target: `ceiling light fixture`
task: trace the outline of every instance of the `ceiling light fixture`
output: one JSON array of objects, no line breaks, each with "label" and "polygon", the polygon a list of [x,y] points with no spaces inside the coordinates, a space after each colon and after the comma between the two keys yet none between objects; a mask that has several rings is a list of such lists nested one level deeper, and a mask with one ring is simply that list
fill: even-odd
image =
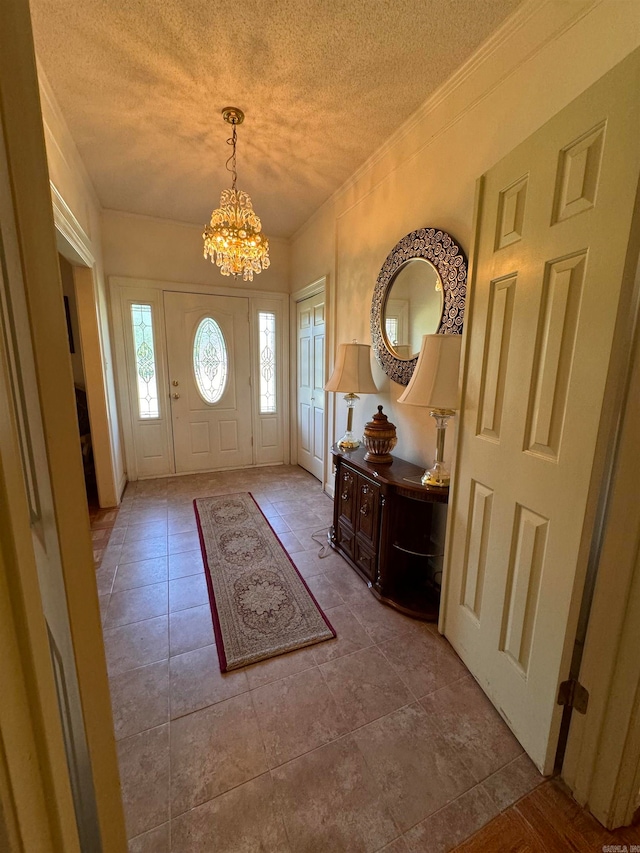
[{"label": "ceiling light fixture", "polygon": [[227,107],[222,112],[223,119],[232,126],[232,135],[226,142],[233,147],[233,152],[227,161],[226,168],[233,176],[231,189],[223,190],[220,199],[220,207],[212,212],[210,224],[203,231],[204,247],[204,257],[210,256],[212,263],[216,263],[223,275],[243,276],[243,280],[253,280],[254,273],[258,274],[270,265],[268,240],[261,230],[261,221],[254,211],[250,197],[247,193],[236,188],[237,177],[236,158],[237,126],[245,120],[243,111],[234,107]]}]

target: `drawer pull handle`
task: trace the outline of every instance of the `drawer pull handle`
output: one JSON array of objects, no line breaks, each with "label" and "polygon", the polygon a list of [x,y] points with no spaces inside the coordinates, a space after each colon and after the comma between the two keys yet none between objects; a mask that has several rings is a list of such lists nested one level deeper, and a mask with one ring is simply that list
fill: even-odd
[{"label": "drawer pull handle", "polygon": [[349,496],[347,491],[344,491],[341,495],[341,499],[344,501],[346,501],[347,500]]}]

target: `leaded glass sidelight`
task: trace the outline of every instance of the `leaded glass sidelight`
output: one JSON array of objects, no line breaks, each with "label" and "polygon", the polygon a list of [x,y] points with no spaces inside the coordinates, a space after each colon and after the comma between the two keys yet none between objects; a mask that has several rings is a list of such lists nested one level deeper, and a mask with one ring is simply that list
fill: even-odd
[{"label": "leaded glass sidelight", "polygon": [[260,414],[276,413],[276,347],[275,330],[276,318],[274,312],[259,312],[259,350],[260,372]]},{"label": "leaded glass sidelight", "polygon": [[198,389],[203,399],[210,404],[217,403],[221,398],[225,389],[228,371],[228,352],[221,328],[213,318],[205,317],[199,324],[195,335],[193,349],[193,365],[195,378]]},{"label": "leaded glass sidelight", "polygon": [[394,317],[387,317],[385,320],[385,328],[387,336],[389,342],[392,346],[396,346],[398,343],[398,319]]},{"label": "leaded glass sidelight", "polygon": [[159,418],[159,404],[157,388],[157,378],[154,343],[152,312],[151,305],[145,304],[131,304],[131,316],[134,346],[138,404],[139,417],[144,419]]}]

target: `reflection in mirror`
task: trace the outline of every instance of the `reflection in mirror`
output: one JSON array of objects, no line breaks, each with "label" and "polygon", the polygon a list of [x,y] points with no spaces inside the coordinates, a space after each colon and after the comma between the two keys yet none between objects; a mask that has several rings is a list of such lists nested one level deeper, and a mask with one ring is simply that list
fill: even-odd
[{"label": "reflection in mirror", "polygon": [[420,350],[423,335],[436,333],[442,318],[444,296],[441,279],[434,266],[425,258],[415,258],[409,260],[400,267],[391,282],[383,308],[382,317],[385,342],[390,351],[400,360],[409,360],[417,356]]}]

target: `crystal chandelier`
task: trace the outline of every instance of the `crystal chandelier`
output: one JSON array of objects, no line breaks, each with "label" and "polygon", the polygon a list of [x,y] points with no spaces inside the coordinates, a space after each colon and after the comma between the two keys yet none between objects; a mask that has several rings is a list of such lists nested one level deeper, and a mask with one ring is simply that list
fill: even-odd
[{"label": "crystal chandelier", "polygon": [[203,234],[204,244],[204,257],[210,256],[212,263],[215,262],[223,275],[242,275],[244,280],[253,280],[254,273],[258,274],[270,265],[268,240],[261,230],[261,221],[254,211],[250,197],[246,192],[237,189],[236,152],[237,133],[235,128],[244,121],[244,113],[239,108],[227,107],[222,112],[224,120],[232,126],[232,135],[226,142],[234,148],[232,154],[227,161],[226,166],[233,176],[231,189],[222,190],[219,208],[213,211],[209,225],[205,226]]}]

